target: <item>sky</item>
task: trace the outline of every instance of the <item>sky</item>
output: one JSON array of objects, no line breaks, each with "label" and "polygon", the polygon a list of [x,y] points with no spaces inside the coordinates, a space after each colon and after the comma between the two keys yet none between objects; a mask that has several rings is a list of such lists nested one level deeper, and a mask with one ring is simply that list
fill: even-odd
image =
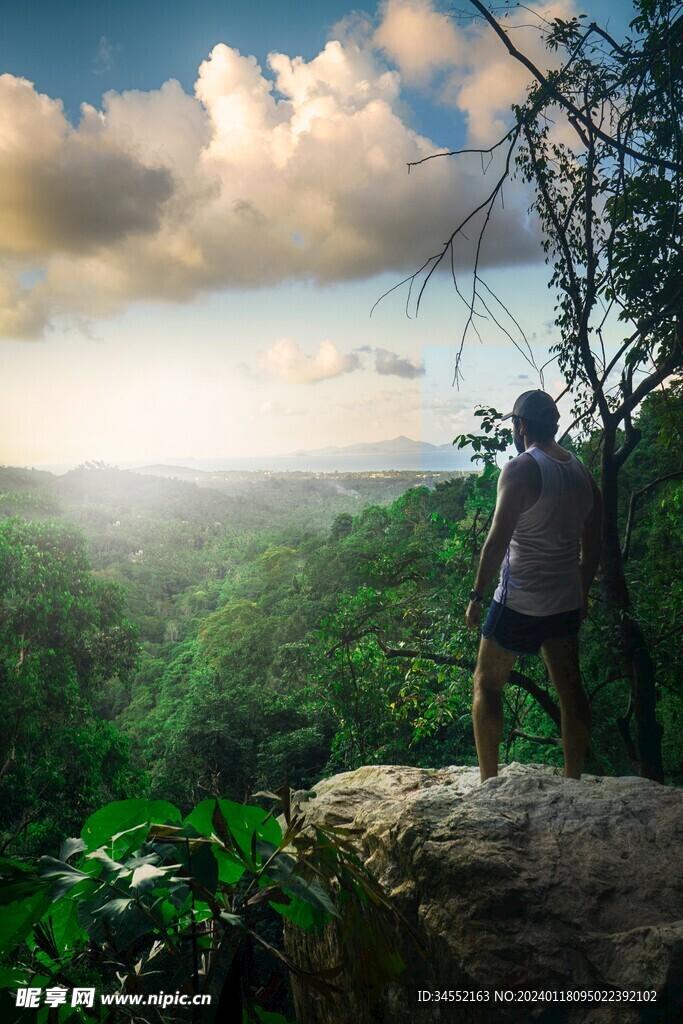
[{"label": "sky", "polygon": [[[452,148],[488,146],[507,130],[510,105],[523,97],[527,79],[490,30],[436,0],[382,0],[378,3],[175,0],[27,0],[4,5],[0,43],[0,465],[64,465],[99,459],[115,464],[180,458],[246,458],[407,436],[441,445],[474,428],[477,404],[508,410],[519,392],[539,385],[558,394],[563,384],[549,357],[554,301],[523,185],[511,183],[488,228],[481,264],[484,280],[501,301],[466,340],[459,386],[453,387],[454,363],[468,313],[445,273],[433,276],[416,316],[414,293],[396,286],[439,250],[458,220],[481,200],[494,172],[474,156],[432,159],[408,171],[407,165]],[[548,61],[532,15],[569,17],[582,11],[617,34],[624,32],[633,8],[616,0],[554,0],[511,11],[506,22],[520,46],[541,64]],[[472,246],[464,242],[454,256],[462,291],[471,287]]]}]

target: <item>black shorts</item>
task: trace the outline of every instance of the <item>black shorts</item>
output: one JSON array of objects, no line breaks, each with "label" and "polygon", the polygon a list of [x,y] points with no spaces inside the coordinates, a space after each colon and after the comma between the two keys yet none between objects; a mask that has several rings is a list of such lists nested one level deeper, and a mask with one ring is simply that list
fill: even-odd
[{"label": "black shorts", "polygon": [[493,600],[482,629],[482,634],[485,638],[494,640],[502,649],[519,654],[537,654],[545,640],[573,637],[578,635],[581,622],[580,609],[544,616],[532,616],[518,612]]}]

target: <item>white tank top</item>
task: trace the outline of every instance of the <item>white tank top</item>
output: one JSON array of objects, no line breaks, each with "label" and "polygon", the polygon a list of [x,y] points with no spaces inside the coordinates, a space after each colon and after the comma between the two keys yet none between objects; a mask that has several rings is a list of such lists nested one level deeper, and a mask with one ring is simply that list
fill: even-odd
[{"label": "white tank top", "polygon": [[579,608],[582,603],[582,590],[579,566],[580,545],[584,524],[593,506],[593,493],[588,470],[572,455],[568,461],[560,461],[533,446],[519,457],[532,456],[539,467],[541,479],[540,497],[532,507],[520,515],[504,560],[499,584],[494,595],[495,600],[521,613],[534,616],[546,616]]}]

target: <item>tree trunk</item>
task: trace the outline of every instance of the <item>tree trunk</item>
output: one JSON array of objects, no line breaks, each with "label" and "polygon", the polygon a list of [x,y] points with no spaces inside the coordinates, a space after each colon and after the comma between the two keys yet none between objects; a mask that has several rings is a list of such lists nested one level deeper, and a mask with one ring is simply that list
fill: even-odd
[{"label": "tree trunk", "polygon": [[606,428],[604,433],[602,463],[603,528],[601,565],[604,597],[608,615],[613,625],[618,652],[631,683],[631,696],[635,729],[635,750],[641,776],[660,782],[664,781],[661,747],[663,729],[656,719],[656,681],[655,666],[642,630],[632,615],[629,592],[623,569],[623,561],[618,528],[618,466],[615,459],[615,430]]}]

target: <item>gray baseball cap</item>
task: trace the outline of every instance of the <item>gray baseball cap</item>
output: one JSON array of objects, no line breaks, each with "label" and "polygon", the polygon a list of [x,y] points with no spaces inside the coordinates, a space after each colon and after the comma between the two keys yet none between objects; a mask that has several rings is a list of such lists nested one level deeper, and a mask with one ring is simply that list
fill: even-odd
[{"label": "gray baseball cap", "polygon": [[500,419],[506,420],[512,417],[529,420],[535,422],[556,422],[561,418],[555,402],[550,395],[541,390],[531,390],[523,393],[517,398],[512,411]]}]

